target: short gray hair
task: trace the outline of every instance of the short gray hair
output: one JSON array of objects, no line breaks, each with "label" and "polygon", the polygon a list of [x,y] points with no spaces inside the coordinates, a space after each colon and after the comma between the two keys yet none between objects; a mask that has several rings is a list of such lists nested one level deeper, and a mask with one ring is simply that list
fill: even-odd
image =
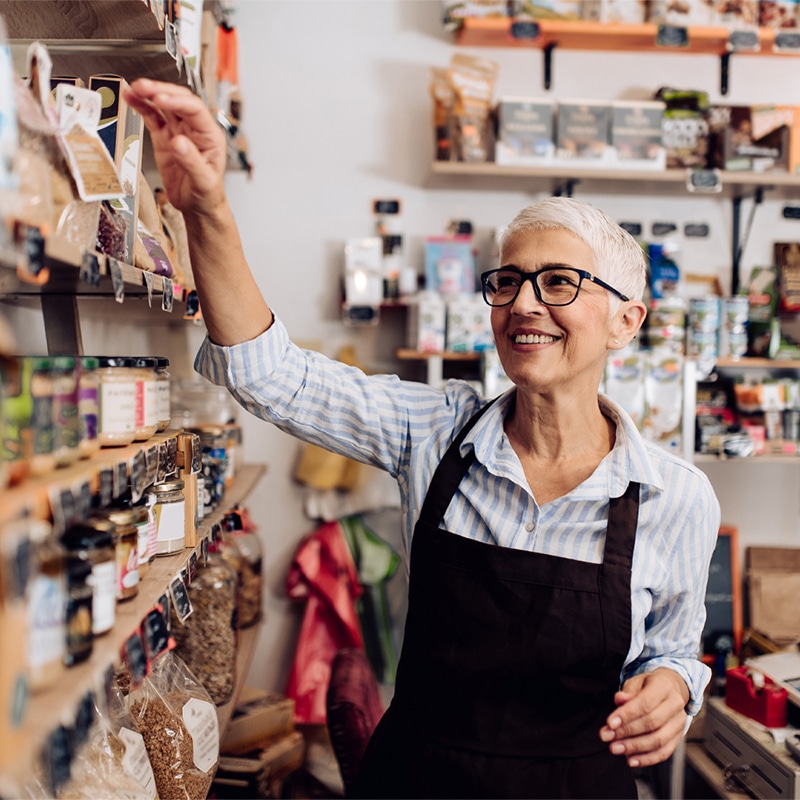
[{"label": "short gray hair", "polygon": [[504,252],[513,238],[528,232],[546,230],[565,230],[582,240],[593,251],[592,271],[631,299],[642,300],[647,281],[648,259],[640,244],[624,229],[601,210],[586,202],[570,197],[550,197],[528,206],[520,211],[508,226],[498,234],[499,255],[502,264]]}]

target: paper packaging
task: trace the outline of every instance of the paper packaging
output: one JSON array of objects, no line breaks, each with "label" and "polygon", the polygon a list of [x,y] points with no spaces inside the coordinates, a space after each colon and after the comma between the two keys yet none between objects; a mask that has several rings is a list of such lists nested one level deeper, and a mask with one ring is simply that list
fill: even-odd
[{"label": "paper packaging", "polygon": [[139,198],[138,189],[142,160],[142,142],[144,130],[143,120],[140,114],[128,106],[122,97],[122,90],[127,84],[123,77],[113,75],[94,75],[89,77],[89,88],[99,93],[102,99],[102,108],[98,132],[112,157],[119,173],[125,197],[111,203],[126,221],[126,250],[130,263],[134,262],[134,250],[138,227],[138,212]]},{"label": "paper packaging", "polygon": [[484,350],[494,345],[490,320],[491,308],[484,302],[481,293],[471,295],[465,295],[447,300],[446,321],[446,349],[455,352],[474,352]]},{"label": "paper packaging", "polygon": [[800,595],[800,548],[780,547],[747,547],[745,557],[746,575],[751,627],[777,643],[800,640],[800,617],[797,613],[797,600]]},{"label": "paper packaging", "polygon": [[666,153],[662,139],[662,126],[665,104],[660,101],[613,101],[612,106],[611,139],[614,157],[621,167],[636,169],[648,169],[663,170],[666,165]]},{"label": "paper packaging", "polygon": [[409,305],[408,328],[408,347],[421,352],[432,353],[439,353],[445,350],[445,334],[446,308],[444,300],[436,291],[422,291],[417,294]]},{"label": "paper packaging", "polygon": [[286,736],[294,731],[294,719],[295,703],[293,699],[245,686],[240,693],[238,703],[221,742],[220,749],[223,754],[238,755],[265,747],[276,739]]},{"label": "paper packaging", "polygon": [[614,155],[611,146],[611,104],[595,101],[567,100],[558,103],[556,121],[556,157],[558,161],[572,163],[580,161],[596,164],[610,161]]},{"label": "paper packaging", "polygon": [[716,105],[710,109],[711,158],[713,166],[730,171],[740,170],[749,171],[789,171],[790,135],[794,120],[793,109],[768,105],[742,106]]},{"label": "paper packaging", "polygon": [[495,150],[495,163],[503,165],[535,165],[551,163],[555,152],[554,133],[555,103],[551,100],[517,97],[500,98],[497,106],[498,132]]}]

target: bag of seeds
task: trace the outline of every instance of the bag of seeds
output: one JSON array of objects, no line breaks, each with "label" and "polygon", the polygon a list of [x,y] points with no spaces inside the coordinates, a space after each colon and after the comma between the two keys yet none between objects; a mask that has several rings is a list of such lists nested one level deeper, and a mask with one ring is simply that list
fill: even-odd
[{"label": "bag of seeds", "polygon": [[142,627],[148,661],[147,674],[136,687],[132,686],[128,696],[128,706],[144,739],[155,778],[156,787],[160,800],[194,800],[207,796],[219,762],[219,725],[216,707],[209,694],[182,660],[170,650],[175,643],[166,632],[166,621],[159,607],[147,615]]}]

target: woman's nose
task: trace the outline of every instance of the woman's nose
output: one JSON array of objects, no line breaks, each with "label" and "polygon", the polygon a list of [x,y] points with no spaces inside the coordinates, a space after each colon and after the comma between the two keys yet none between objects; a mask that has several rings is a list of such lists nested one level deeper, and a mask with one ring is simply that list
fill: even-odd
[{"label": "woman's nose", "polygon": [[524,280],[512,305],[512,309],[518,313],[528,313],[531,311],[540,311],[546,307],[541,301],[536,293],[533,280],[528,280]]}]

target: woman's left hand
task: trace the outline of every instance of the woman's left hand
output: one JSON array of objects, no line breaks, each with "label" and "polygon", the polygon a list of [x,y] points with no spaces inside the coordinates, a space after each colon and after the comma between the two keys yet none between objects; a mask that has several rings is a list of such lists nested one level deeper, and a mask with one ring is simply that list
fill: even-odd
[{"label": "woman's left hand", "polygon": [[673,669],[659,668],[651,672],[639,674],[627,680],[614,697],[617,708],[607,719],[606,724],[600,731],[601,740],[609,743],[610,752],[617,755],[624,755],[630,767],[642,767],[654,765],[667,759],[674,751],[683,736],[687,717],[685,707],[689,700],[689,691],[683,679]]}]

